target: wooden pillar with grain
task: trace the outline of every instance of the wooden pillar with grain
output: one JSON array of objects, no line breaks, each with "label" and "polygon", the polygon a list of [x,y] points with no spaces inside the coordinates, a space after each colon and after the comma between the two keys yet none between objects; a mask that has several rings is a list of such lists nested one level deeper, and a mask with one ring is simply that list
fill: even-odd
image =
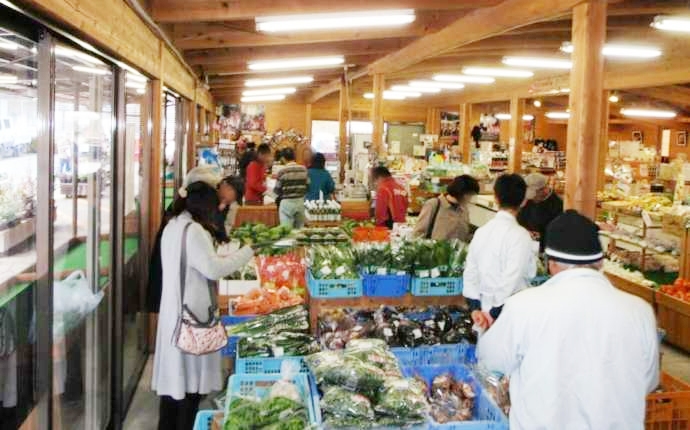
[{"label": "wooden pillar with grain", "polygon": [[186,168],[187,172],[196,166],[197,126],[196,122],[197,120],[197,106],[195,101],[189,100],[185,102],[186,104],[186,114],[187,120],[186,122],[187,126],[186,159],[187,163]]},{"label": "wooden pillar with grain", "polygon": [[373,96],[371,112],[372,132],[372,148],[379,157],[385,156],[385,149],[383,143],[383,93],[385,86],[385,78],[383,74],[378,73],[373,75]]},{"label": "wooden pillar with grain", "polygon": [[305,125],[304,136],[309,139],[311,139],[312,117],[312,105],[313,104],[310,103],[306,104],[305,121]]},{"label": "wooden pillar with grain", "polygon": [[149,201],[150,210],[149,215],[148,237],[150,246],[154,244],[156,235],[162,220],[163,205],[162,196],[162,182],[163,138],[163,84],[161,80],[151,80],[151,119],[152,123],[150,152]]},{"label": "wooden pillar with grain", "polygon": [[462,103],[459,107],[460,124],[458,137],[463,157],[463,163],[467,164],[471,164],[472,148],[473,148],[472,139],[470,135],[471,129],[470,125],[471,109],[471,104],[467,103]]},{"label": "wooden pillar with grain", "polygon": [[510,113],[511,117],[510,121],[509,154],[509,164],[508,168],[510,173],[520,173],[522,169],[523,131],[523,122],[522,118],[525,110],[525,100],[513,95],[510,101]]},{"label": "wooden pillar with grain", "polygon": [[606,34],[606,22],[607,4],[605,0],[590,0],[573,8],[572,43],[575,49],[572,55],[573,65],[570,76],[570,92],[569,101],[570,117],[568,123],[565,207],[576,210],[593,219],[596,215],[596,197],[598,176],[600,155],[599,148],[601,141],[602,113],[604,106],[603,94],[604,60],[602,52]]},{"label": "wooden pillar with grain", "polygon": [[606,173],[605,175],[606,160],[608,153],[608,136],[610,109],[609,98],[610,94],[609,91],[604,91],[602,97],[603,102],[601,118],[601,126],[600,141],[598,153],[599,155],[598,159],[597,180],[597,191],[601,191],[604,190],[606,183]]},{"label": "wooden pillar with grain", "polygon": [[343,76],[340,83],[339,104],[339,157],[338,157],[340,168],[339,176],[340,180],[340,183],[344,183],[347,164],[347,150],[348,142],[347,125],[349,120],[348,115],[348,103],[347,96],[348,98],[347,87]]}]

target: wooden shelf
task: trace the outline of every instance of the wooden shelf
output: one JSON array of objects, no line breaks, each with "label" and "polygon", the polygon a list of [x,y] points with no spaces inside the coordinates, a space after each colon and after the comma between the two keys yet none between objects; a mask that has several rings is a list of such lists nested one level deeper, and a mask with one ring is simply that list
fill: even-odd
[{"label": "wooden shelf", "polygon": [[606,275],[614,286],[619,289],[641,298],[654,307],[655,305],[655,290],[651,288],[622,278],[611,273],[605,272]]},{"label": "wooden shelf", "polygon": [[675,298],[667,294],[657,291],[655,296],[658,326],[666,331],[666,336],[665,340],[669,343],[687,352],[690,352],[690,303],[685,302]]}]

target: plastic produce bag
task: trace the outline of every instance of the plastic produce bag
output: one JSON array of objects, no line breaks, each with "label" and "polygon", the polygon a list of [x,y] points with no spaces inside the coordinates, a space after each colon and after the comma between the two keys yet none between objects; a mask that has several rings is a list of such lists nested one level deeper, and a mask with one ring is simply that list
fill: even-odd
[{"label": "plastic produce bag", "polygon": [[281,363],[281,380],[280,380],[273,384],[269,393],[269,398],[282,397],[292,400],[296,402],[301,402],[301,397],[298,388],[292,381],[299,372],[301,367],[295,362],[287,360]]},{"label": "plastic produce bag", "polygon": [[412,378],[390,378],[385,381],[381,389],[379,396],[379,400],[375,407],[376,412],[399,419],[418,419],[426,414],[429,408],[425,393],[425,386],[419,380]]},{"label": "plastic produce bag", "polygon": [[53,303],[54,320],[53,331],[54,338],[61,338],[66,333],[80,323],[80,321],[97,308],[103,297],[103,291],[93,293],[90,287],[86,276],[83,271],[75,271],[62,281],[54,282]]},{"label": "plastic produce bag", "polygon": [[348,357],[341,352],[329,351],[324,351],[319,353],[305,357],[305,361],[314,375],[318,384],[328,386],[340,386],[353,392],[360,393],[368,397],[375,397],[378,391],[381,387],[386,376],[383,370],[375,365],[363,361],[355,357]]},{"label": "plastic produce bag", "polygon": [[506,415],[509,415],[510,409],[509,380],[507,376],[487,370],[484,366],[478,365],[473,369],[481,384],[484,388]]},{"label": "plastic produce bag", "polygon": [[370,400],[362,395],[346,390],[340,387],[327,387],[320,403],[322,410],[327,413],[341,418],[346,417],[374,419],[374,412]]}]

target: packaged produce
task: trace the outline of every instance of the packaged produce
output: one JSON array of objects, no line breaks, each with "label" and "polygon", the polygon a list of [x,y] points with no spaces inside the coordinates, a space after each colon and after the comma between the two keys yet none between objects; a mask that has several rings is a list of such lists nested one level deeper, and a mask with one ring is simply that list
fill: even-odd
[{"label": "packaged produce", "polygon": [[461,277],[464,270],[465,261],[467,256],[467,246],[462,242],[457,240],[447,241],[420,240],[415,242],[411,242],[409,246],[415,246],[414,254],[416,257],[414,264],[414,275],[419,278],[457,277]]},{"label": "packaged produce", "polygon": [[320,402],[321,407],[324,412],[339,418],[343,418],[347,417],[374,420],[374,411],[370,401],[367,397],[339,387],[333,386],[326,389]]},{"label": "packaged produce", "polygon": [[290,356],[302,356],[312,354],[320,349],[314,338],[308,334],[286,331],[280,332],[241,338],[238,344],[238,356],[242,358],[259,357],[264,358]]},{"label": "packaged produce", "polygon": [[285,308],[265,315],[260,316],[248,321],[227,327],[226,330],[229,336],[239,336],[244,337],[276,334],[285,331],[304,333],[309,330],[308,310],[302,305]]},{"label": "packaged produce", "polygon": [[350,241],[349,237],[342,229],[335,227],[330,228],[306,228],[299,231],[296,236],[297,242],[301,244],[329,244],[346,243]]},{"label": "packaged produce", "polygon": [[230,235],[231,239],[238,240],[243,245],[269,245],[282,239],[291,233],[291,228],[287,226],[278,226],[270,228],[263,224],[259,223],[256,224],[246,223],[232,231]]},{"label": "packaged produce", "polygon": [[481,365],[477,365],[474,370],[474,374],[478,377],[480,383],[486,391],[494,400],[500,409],[508,416],[510,411],[509,377],[492,372],[491,372]]},{"label": "packaged produce", "polygon": [[256,288],[244,295],[230,300],[230,307],[233,315],[263,315],[281,309],[297,305],[304,303],[304,298],[287,287],[282,287],[277,290],[273,290],[264,288]]},{"label": "packaged produce", "polygon": [[303,293],[306,286],[306,263],[301,257],[294,253],[286,253],[288,254],[273,256],[261,256],[257,257],[256,262],[261,281],[262,286],[270,288],[275,288],[286,287],[291,289],[298,290]]},{"label": "packaged produce", "polygon": [[429,406],[425,394],[424,385],[414,378],[392,378],[386,380],[383,385],[379,394],[379,399],[375,407],[376,412],[397,419],[408,420],[423,419],[424,414],[428,411]]},{"label": "packaged produce", "polygon": [[260,429],[265,430],[269,429],[276,430],[303,430],[308,427],[308,415],[302,402],[283,397],[269,397],[263,400],[250,398],[238,397],[231,400],[226,411],[226,419],[224,425],[224,430],[255,430]]},{"label": "packaged produce", "polygon": [[315,279],[331,280],[336,279],[355,279],[359,278],[356,268],[353,253],[351,248],[343,246],[315,246],[311,248],[310,257],[310,262],[311,272]]},{"label": "packaged produce", "polygon": [[690,303],[690,281],[679,278],[671,285],[664,285],[660,287],[660,291],[663,293],[685,302]]},{"label": "packaged produce", "polygon": [[353,392],[359,393],[371,398],[376,396],[384,381],[386,376],[383,370],[373,364],[364,362],[358,358],[345,355],[342,351],[338,352],[332,351],[325,351],[305,357],[305,361],[314,375],[318,384],[328,386],[340,386]]}]

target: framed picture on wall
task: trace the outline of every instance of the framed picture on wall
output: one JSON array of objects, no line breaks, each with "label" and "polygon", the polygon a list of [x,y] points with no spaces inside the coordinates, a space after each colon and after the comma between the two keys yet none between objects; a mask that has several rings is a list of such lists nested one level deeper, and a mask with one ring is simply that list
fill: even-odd
[{"label": "framed picture on wall", "polygon": [[632,133],[632,141],[643,143],[643,132],[639,130],[633,130]]},{"label": "framed picture on wall", "polygon": [[687,131],[678,131],[676,137],[676,142],[677,146],[684,147],[688,146],[687,145]]}]

